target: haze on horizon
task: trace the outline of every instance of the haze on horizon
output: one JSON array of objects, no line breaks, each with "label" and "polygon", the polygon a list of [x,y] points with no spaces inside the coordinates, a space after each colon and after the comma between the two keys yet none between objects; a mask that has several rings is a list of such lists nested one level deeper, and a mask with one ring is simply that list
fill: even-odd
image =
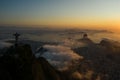
[{"label": "haze on horizon", "polygon": [[119,24],[120,18],[120,0],[0,0],[0,25],[21,26],[19,25],[26,26],[39,26],[43,25],[55,27],[68,27],[73,28],[71,27],[82,28],[101,29],[101,28],[105,29],[109,29],[120,30],[120,22]]}]

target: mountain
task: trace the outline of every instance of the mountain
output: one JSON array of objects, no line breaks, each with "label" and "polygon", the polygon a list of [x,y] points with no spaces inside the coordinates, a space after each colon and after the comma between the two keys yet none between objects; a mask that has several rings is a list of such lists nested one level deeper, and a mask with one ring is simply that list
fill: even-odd
[{"label": "mountain", "polygon": [[[47,43],[40,43],[43,48],[40,47],[38,51],[39,52],[44,52],[44,54],[43,54],[38,57],[36,57],[36,55],[32,53],[32,50],[30,45],[27,45],[30,43],[28,42],[28,44],[21,43],[23,44],[18,44],[18,46],[5,47],[4,49],[3,46],[0,50],[0,80],[120,80],[120,44],[119,42],[107,39],[104,39],[99,42],[101,43],[95,43],[89,38],[88,38],[85,34],[83,38],[78,40],[78,42],[86,44],[84,46],[74,47],[72,47],[72,51],[70,47],[66,47],[62,45],[63,46],[53,44],[51,45],[44,45]],[[61,64],[64,70],[59,70],[59,72],[56,66],[58,66],[60,67]],[[50,62],[51,62],[55,65],[54,67]],[[66,66],[66,67],[63,65],[64,63]],[[72,64],[74,63],[75,65]],[[66,68],[67,66],[67,70]]]},{"label": "mountain", "polygon": [[82,39],[82,41],[86,43],[87,45],[83,47],[74,48],[73,50],[78,54],[84,57],[84,59],[79,65],[79,69],[78,67],[77,71],[81,77],[80,78],[80,79],[85,80],[120,80],[120,43],[118,42],[107,39],[103,39],[99,44],[89,45],[89,44],[89,43],[84,41],[87,41]]},{"label": "mountain", "polygon": [[98,44],[103,47],[105,48],[103,49],[107,49],[105,50],[109,51],[109,53],[113,54],[114,52],[114,55],[119,54],[120,54],[120,42],[115,41],[107,39],[102,39],[104,40],[100,40],[102,41]]},{"label": "mountain", "polygon": [[4,55],[0,56],[0,80],[65,80],[61,78],[63,77],[62,76],[60,72],[58,71],[53,67],[49,64],[47,60],[41,57],[37,59],[35,57],[32,52],[30,45],[26,44],[21,44],[23,45],[19,45],[15,47],[16,46],[12,46],[9,48],[3,53],[0,53]]}]

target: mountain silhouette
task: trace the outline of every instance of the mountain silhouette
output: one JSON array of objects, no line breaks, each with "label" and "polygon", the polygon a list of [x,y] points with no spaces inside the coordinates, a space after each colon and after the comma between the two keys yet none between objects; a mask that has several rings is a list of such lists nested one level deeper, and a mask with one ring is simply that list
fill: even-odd
[{"label": "mountain silhouette", "polygon": [[30,45],[26,44],[21,44],[23,45],[19,45],[15,47],[16,46],[12,46],[9,48],[3,53],[0,53],[4,55],[0,56],[0,80],[65,80],[63,79],[62,78],[61,73],[58,71],[48,63],[48,61],[42,57],[41,57],[37,59],[34,56],[31,49]]},{"label": "mountain silhouette", "polygon": [[[120,43],[112,40],[106,39],[102,39],[104,40],[101,40],[99,44],[95,44],[94,42],[94,45],[87,45],[83,47],[74,48],[73,50],[78,54],[84,57],[84,59],[80,64],[78,70],[77,70],[82,77],[80,78],[83,80],[120,80]],[[85,41],[87,41],[82,39],[84,43]],[[88,44],[88,42],[85,43]]]}]

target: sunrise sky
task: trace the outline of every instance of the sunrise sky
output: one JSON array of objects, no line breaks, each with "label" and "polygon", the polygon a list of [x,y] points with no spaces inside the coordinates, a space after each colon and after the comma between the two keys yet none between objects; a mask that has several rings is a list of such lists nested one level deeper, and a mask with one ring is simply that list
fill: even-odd
[{"label": "sunrise sky", "polygon": [[68,27],[87,28],[101,28],[116,29],[120,29],[120,0],[0,0],[0,25],[8,25],[21,26],[19,25],[28,26],[39,26],[44,25],[52,27]]}]

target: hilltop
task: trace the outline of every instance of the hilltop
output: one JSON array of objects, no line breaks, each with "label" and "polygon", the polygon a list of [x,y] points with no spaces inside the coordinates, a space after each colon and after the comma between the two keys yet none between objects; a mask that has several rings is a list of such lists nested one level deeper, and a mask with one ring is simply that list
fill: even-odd
[{"label": "hilltop", "polygon": [[0,60],[0,68],[1,72],[0,73],[0,80],[63,80],[61,74],[60,76],[60,72],[56,70],[56,69],[51,66],[45,58],[41,57],[37,59],[35,57],[32,52],[30,45],[24,44],[25,45],[20,45],[16,47],[12,46],[9,48],[3,53],[1,53]]}]

